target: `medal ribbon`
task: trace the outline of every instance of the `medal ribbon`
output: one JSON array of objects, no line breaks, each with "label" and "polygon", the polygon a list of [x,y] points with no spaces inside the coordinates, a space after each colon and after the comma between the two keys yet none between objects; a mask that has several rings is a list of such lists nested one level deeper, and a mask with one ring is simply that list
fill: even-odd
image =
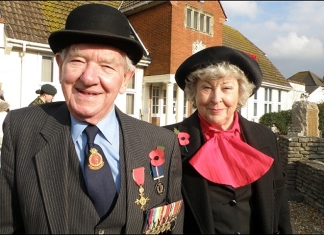
[{"label": "medal ribbon", "polygon": [[138,167],[140,168],[133,169],[133,178],[135,182],[138,186],[142,186],[144,183],[145,178],[144,175],[144,167]]}]

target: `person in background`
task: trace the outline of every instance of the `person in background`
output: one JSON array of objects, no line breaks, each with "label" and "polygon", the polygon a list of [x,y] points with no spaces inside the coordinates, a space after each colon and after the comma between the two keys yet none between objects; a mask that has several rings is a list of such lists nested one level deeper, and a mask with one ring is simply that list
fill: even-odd
[{"label": "person in background", "polygon": [[[9,103],[2,99],[0,99],[0,128],[1,126],[0,133],[0,153],[1,151],[2,146],[3,132],[3,127],[2,129],[3,122],[9,110]],[[3,95],[3,91],[1,89],[0,91],[0,95]]]},{"label": "person in background", "polygon": [[53,99],[57,92],[57,89],[53,86],[49,84],[45,84],[41,86],[41,89],[36,90],[36,94],[39,94],[39,96],[27,106],[29,107],[52,102]]},{"label": "person in background", "polygon": [[178,68],[175,74],[175,79],[180,88],[185,92],[196,109],[194,113],[180,123],[164,126],[176,133],[181,147],[183,172],[182,187],[183,199],[185,204],[184,234],[292,234],[289,208],[282,162],[275,134],[265,126],[248,120],[241,116],[240,110],[246,103],[249,97],[257,91],[262,81],[262,73],[257,62],[244,52],[224,46],[214,46],[202,50],[186,59]]},{"label": "person in background", "polygon": [[169,232],[181,235],[183,227],[183,216],[181,186],[182,173],[180,148],[173,132],[124,114],[114,103],[118,94],[123,94],[135,72],[135,66],[143,57],[143,49],[140,43],[132,39],[128,18],[117,9],[107,5],[90,3],[77,7],[70,12],[66,20],[65,29],[52,32],[49,36],[48,40],[59,68],[59,78],[65,101],[48,103],[31,108],[27,107],[10,111],[4,122],[4,134],[0,174],[0,234],[20,233],[43,234],[135,234]]},{"label": "person in background", "polygon": [[[2,84],[0,81],[0,99],[3,101],[5,101],[4,95],[4,91],[2,89]],[[9,103],[5,102],[6,103],[2,103],[2,106],[8,106],[6,110],[4,111],[9,112],[10,111],[9,106],[10,106]],[[0,123],[2,124],[3,120],[2,118]],[[3,111],[2,109],[4,108],[2,108],[1,111]]]}]

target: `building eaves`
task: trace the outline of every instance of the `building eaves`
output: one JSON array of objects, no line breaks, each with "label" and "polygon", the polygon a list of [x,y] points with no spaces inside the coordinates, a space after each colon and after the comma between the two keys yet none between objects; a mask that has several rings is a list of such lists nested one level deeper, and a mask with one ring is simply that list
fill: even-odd
[{"label": "building eaves", "polygon": [[243,51],[249,54],[255,55],[261,69],[263,76],[263,82],[273,84],[284,87],[291,88],[291,86],[287,80],[266,56],[264,52],[262,51],[254,44],[244,36],[237,30],[227,25],[223,25],[223,45],[239,50]]},{"label": "building eaves", "polygon": [[168,1],[121,1],[121,3],[118,9],[122,12],[127,16],[131,15],[144,10],[152,7],[163,3]]},{"label": "building eaves", "polygon": [[221,8],[226,20],[227,20],[227,16],[222,5],[221,1],[218,1],[220,5]]}]

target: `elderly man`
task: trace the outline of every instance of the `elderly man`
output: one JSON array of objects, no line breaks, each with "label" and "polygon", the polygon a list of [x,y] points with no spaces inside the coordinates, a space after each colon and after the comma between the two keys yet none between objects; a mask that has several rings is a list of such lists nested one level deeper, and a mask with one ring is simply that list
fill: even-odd
[{"label": "elderly man", "polygon": [[128,116],[120,111],[114,104],[116,96],[125,92],[128,83],[133,77],[136,65],[142,57],[143,51],[139,43],[130,38],[130,28],[127,18],[117,9],[101,4],[87,4],[78,7],[71,11],[66,21],[65,29],[50,33],[49,43],[58,64],[61,87],[65,98],[65,102],[56,102],[10,111],[4,123],[4,136],[1,160],[0,183],[0,233],[65,234],[89,234],[93,233],[130,234],[167,232],[182,233],[183,219],[182,198],[180,190],[182,170],[180,152],[175,134],[171,131]]}]

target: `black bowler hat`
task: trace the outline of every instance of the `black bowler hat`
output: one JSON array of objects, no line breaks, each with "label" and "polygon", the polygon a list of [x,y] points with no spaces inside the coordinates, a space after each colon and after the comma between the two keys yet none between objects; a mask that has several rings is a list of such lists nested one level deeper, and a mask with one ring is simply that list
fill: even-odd
[{"label": "black bowler hat", "polygon": [[200,68],[204,68],[212,64],[217,64],[221,62],[226,61],[239,67],[244,73],[250,82],[254,83],[256,87],[254,92],[258,90],[262,82],[262,73],[260,68],[256,60],[255,60],[247,54],[243,52],[229,47],[223,46],[214,46],[202,50],[192,55],[188,58],[180,65],[175,74],[175,79],[179,87],[184,91],[185,85],[185,81],[190,73]]},{"label": "black bowler hat", "polygon": [[143,55],[143,48],[139,43],[130,37],[131,32],[128,20],[125,15],[115,8],[104,4],[85,4],[76,8],[70,12],[66,20],[65,29],[56,31],[51,33],[48,39],[49,44],[54,54],[73,44],[80,43],[94,43],[110,45],[124,51],[132,61],[134,65],[139,62]]}]

